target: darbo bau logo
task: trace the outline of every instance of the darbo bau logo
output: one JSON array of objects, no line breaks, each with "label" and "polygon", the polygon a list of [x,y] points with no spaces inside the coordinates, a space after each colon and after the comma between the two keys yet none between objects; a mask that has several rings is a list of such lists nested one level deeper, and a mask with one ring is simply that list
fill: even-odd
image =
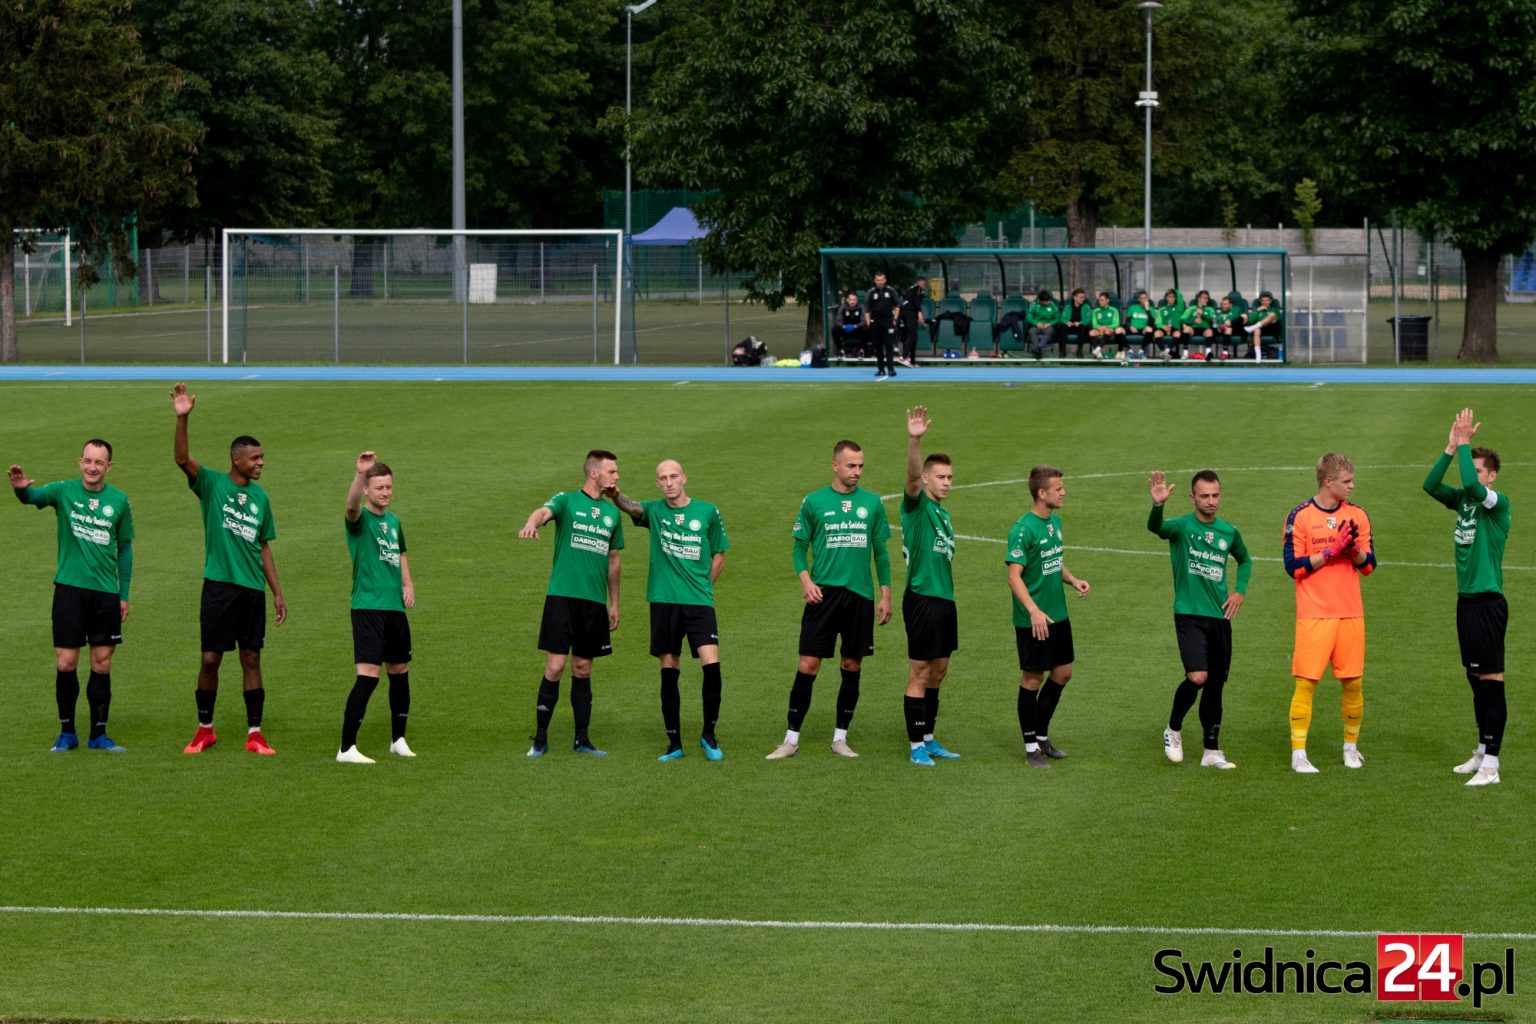
[{"label": "darbo bau logo", "polygon": [[1488,995],[1515,994],[1515,949],[1509,946],[1500,961],[1472,961],[1464,971],[1462,934],[1381,934],[1377,936],[1375,967],[1364,961],[1318,960],[1314,949],[1306,949],[1302,959],[1277,959],[1274,948],[1267,945],[1259,956],[1246,956],[1241,949],[1233,949],[1230,959],[1192,961],[1178,948],[1159,949],[1152,962],[1161,979],[1152,987],[1160,994],[1341,994],[1375,994],[1377,1001],[1458,1001],[1469,998],[1476,1009]]}]

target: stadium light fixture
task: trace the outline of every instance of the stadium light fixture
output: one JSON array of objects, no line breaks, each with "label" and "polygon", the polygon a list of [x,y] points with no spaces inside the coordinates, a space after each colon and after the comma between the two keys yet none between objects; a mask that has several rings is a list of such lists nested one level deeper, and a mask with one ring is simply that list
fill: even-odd
[{"label": "stadium light fixture", "polygon": [[1146,33],[1145,54],[1145,87],[1140,93],[1136,105],[1145,109],[1144,182],[1144,248],[1151,249],[1151,173],[1152,151],[1152,111],[1158,104],[1157,94],[1152,87],[1152,23],[1154,11],[1162,9],[1165,5],[1155,0],[1145,0],[1135,8],[1145,12]]},{"label": "stadium light fixture", "polygon": [[625,163],[625,244],[627,245],[632,232],[632,183],[631,160],[631,130],[630,121],[632,105],[632,28],[634,15],[642,12],[655,4],[659,0],[645,0],[641,3],[626,5],[627,24],[626,33],[626,80]]}]

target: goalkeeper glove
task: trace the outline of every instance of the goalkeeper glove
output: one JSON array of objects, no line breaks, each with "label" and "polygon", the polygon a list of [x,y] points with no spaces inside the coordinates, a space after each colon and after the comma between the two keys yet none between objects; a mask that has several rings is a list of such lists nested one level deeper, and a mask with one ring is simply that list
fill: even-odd
[{"label": "goalkeeper glove", "polygon": [[1358,528],[1353,520],[1345,520],[1338,530],[1334,543],[1322,553],[1326,562],[1344,553],[1353,547],[1358,535]]}]

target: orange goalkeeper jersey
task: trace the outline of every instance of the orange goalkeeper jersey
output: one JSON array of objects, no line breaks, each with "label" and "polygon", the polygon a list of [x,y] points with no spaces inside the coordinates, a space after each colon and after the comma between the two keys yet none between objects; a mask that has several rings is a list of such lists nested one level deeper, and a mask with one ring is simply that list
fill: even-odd
[{"label": "orange goalkeeper jersey", "polygon": [[[1346,501],[1333,509],[1326,509],[1310,499],[1290,512],[1285,525],[1283,553],[1286,571],[1296,580],[1296,613],[1298,618],[1350,618],[1364,616],[1359,577],[1373,572],[1376,562],[1369,518],[1361,507]],[[1364,563],[1356,567],[1353,551],[1338,556],[1314,570],[1310,566],[1309,557],[1336,544],[1339,529],[1346,520],[1353,520],[1358,530],[1354,548],[1367,554]]]}]

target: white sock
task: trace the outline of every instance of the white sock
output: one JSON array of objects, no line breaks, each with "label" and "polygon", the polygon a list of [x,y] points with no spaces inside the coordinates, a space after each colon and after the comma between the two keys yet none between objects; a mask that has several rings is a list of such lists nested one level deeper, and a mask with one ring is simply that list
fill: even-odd
[{"label": "white sock", "polygon": [[1346,751],[1352,751],[1357,750],[1357,744],[1354,742],[1345,742],[1342,748]]},{"label": "white sock", "polygon": [[1293,763],[1304,759],[1307,757],[1305,748],[1292,749],[1292,759]]},{"label": "white sock", "polygon": [[1480,742],[1477,746],[1474,754],[1479,757],[1482,757],[1486,755],[1486,744]]},{"label": "white sock", "polygon": [[1485,754],[1481,764],[1481,769],[1486,771],[1497,772],[1499,769],[1499,760],[1498,755],[1489,755]]},{"label": "white sock", "polygon": [[923,743],[920,741],[909,741],[911,749],[915,751],[923,746]]},{"label": "white sock", "polygon": [[934,733],[929,733],[924,735],[924,742],[932,742],[934,739]]},{"label": "white sock", "polygon": [[834,743],[841,742],[845,742],[848,734],[847,729],[835,728],[833,740]]},{"label": "white sock", "polygon": [[785,736],[785,744],[797,746],[799,741],[800,733],[795,730],[787,730]]},{"label": "white sock", "polygon": [[248,735],[254,734],[260,732],[260,726],[255,726],[251,727],[248,727]]},{"label": "white sock", "polygon": [[1036,742],[1026,742],[1026,751],[1030,753],[1038,752],[1039,748],[1039,744]]}]

